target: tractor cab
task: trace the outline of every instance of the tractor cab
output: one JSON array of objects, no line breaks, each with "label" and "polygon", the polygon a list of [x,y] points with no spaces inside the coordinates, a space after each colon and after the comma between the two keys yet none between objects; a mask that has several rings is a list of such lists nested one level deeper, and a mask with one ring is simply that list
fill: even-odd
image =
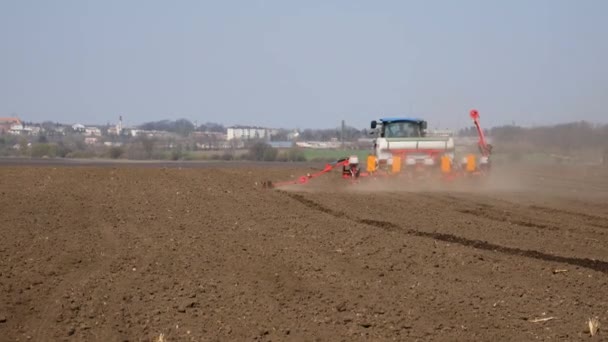
[{"label": "tractor cab", "polygon": [[384,138],[420,138],[426,136],[427,122],[421,119],[405,118],[384,118],[377,121],[371,121],[371,128],[377,133],[377,137]]},{"label": "tractor cab", "polygon": [[428,136],[427,131],[427,121],[416,118],[383,118],[376,121],[372,121],[371,124],[372,131],[375,136],[373,140],[374,154],[379,165],[390,165],[396,160],[405,166],[424,165],[438,165],[439,158],[446,153],[452,155],[454,151],[454,140],[450,137],[444,137]]}]

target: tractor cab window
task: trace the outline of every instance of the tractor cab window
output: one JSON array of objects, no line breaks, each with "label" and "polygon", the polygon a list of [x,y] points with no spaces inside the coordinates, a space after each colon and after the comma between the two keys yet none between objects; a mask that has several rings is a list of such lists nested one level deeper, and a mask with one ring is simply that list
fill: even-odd
[{"label": "tractor cab window", "polygon": [[421,135],[419,124],[415,122],[401,121],[403,122],[391,122],[383,125],[384,137],[389,138],[399,138],[416,137],[420,137]]}]

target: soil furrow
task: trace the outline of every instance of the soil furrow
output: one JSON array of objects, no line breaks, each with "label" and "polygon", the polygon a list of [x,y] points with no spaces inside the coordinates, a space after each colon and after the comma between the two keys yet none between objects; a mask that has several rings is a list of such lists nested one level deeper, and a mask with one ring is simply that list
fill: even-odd
[{"label": "soil furrow", "polygon": [[290,197],[295,200],[314,210],[322,212],[333,216],[337,218],[344,218],[355,222],[389,230],[402,232],[409,235],[428,238],[441,241],[453,243],[481,250],[492,251],[504,254],[523,257],[545,261],[562,263],[581,267],[608,274],[608,262],[599,260],[593,260],[586,258],[577,258],[554,255],[532,250],[525,250],[513,247],[508,247],[490,243],[486,241],[469,239],[451,234],[431,232],[427,232],[411,229],[403,229],[398,225],[391,222],[359,218],[352,218],[341,212],[336,211],[310,200],[299,194],[285,193]]}]

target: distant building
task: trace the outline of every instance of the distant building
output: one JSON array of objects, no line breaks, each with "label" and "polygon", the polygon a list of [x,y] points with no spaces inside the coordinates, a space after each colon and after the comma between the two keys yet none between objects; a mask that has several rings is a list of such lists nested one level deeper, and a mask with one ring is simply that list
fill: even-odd
[{"label": "distant building", "polygon": [[108,128],[108,135],[117,135],[115,136],[122,135],[128,135],[132,132],[125,132],[125,128],[123,125],[123,120],[122,116],[119,116],[119,122],[115,125]]},{"label": "distant building", "polygon": [[98,138],[96,137],[86,137],[84,141],[85,141],[85,144],[90,145],[96,145],[98,142]]},{"label": "distant building", "polygon": [[227,140],[247,140],[256,139],[269,140],[271,132],[271,130],[267,128],[258,127],[250,126],[235,126],[227,128]]},{"label": "distant building", "polygon": [[58,135],[58,136],[67,134],[66,133],[66,127],[64,126],[58,126],[54,127],[49,130],[47,130],[47,134],[50,135]]},{"label": "distant building", "polygon": [[25,127],[23,124],[19,123],[20,124],[15,124],[10,126],[9,131],[9,133],[14,134],[18,134],[22,131],[23,131]]},{"label": "distant building", "polygon": [[39,135],[45,131],[40,127],[38,126],[34,126],[32,127],[27,127],[29,130],[28,134],[35,135]]},{"label": "distant building", "polygon": [[7,134],[10,130],[12,125],[22,125],[22,123],[19,118],[13,117],[8,117],[4,118],[0,118],[0,134]]},{"label": "distant building", "polygon": [[16,124],[11,126],[9,131],[8,132],[9,134],[14,135],[37,135],[40,133],[41,129],[40,127],[28,126],[23,125],[25,124]]},{"label": "distant building", "polygon": [[96,127],[86,127],[84,133],[85,136],[98,137],[102,135],[101,129],[100,129]]},{"label": "distant building", "polygon": [[219,132],[203,132],[197,131],[191,133],[191,138],[194,139],[196,146],[200,149],[217,149],[230,148],[230,144],[227,143],[227,135]]},{"label": "distant building", "polygon": [[133,137],[138,137],[143,136],[153,138],[151,137],[162,138],[167,138],[172,136],[173,134],[169,132],[163,131],[150,130],[128,129],[123,129],[123,135],[129,135]]},{"label": "distant building", "polygon": [[80,124],[77,123],[77,124],[72,125],[72,129],[76,132],[80,133],[84,133],[86,129],[86,127],[84,125]]},{"label": "distant building", "polygon": [[295,145],[293,141],[272,141],[268,143],[271,146],[275,148],[290,148],[294,146]]},{"label": "distant building", "polygon": [[222,133],[216,132],[201,132],[197,131],[191,133],[191,136],[195,138],[203,138],[219,140],[227,140],[227,135]]},{"label": "distant building", "polygon": [[300,141],[295,143],[297,147],[316,149],[336,149],[341,147],[342,146],[341,142],[337,141],[328,141],[330,142],[322,141]]},{"label": "distant building", "polygon": [[117,127],[116,126],[112,126],[110,127],[109,127],[107,131],[108,135],[117,135],[115,136],[119,135],[120,132],[119,132]]},{"label": "distant building", "polygon": [[293,140],[297,139],[300,135],[300,134],[297,130],[291,131],[293,132],[288,133],[287,138],[289,140]]}]

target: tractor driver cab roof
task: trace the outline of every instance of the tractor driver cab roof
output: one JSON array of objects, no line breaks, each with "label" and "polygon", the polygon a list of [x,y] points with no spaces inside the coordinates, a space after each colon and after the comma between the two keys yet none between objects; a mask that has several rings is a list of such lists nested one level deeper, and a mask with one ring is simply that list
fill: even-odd
[{"label": "tractor driver cab roof", "polygon": [[379,119],[379,122],[375,121],[375,120],[371,122],[371,128],[376,129],[378,124],[385,126],[389,125],[392,123],[408,123],[413,124],[419,126],[422,130],[426,130],[427,124],[425,120],[417,118],[395,117],[387,117]]},{"label": "tractor driver cab roof", "polygon": [[383,122],[381,123],[400,122],[414,122],[419,123],[424,121],[424,120],[417,118],[394,117],[393,117],[389,117],[385,118],[380,118],[379,121]]}]

